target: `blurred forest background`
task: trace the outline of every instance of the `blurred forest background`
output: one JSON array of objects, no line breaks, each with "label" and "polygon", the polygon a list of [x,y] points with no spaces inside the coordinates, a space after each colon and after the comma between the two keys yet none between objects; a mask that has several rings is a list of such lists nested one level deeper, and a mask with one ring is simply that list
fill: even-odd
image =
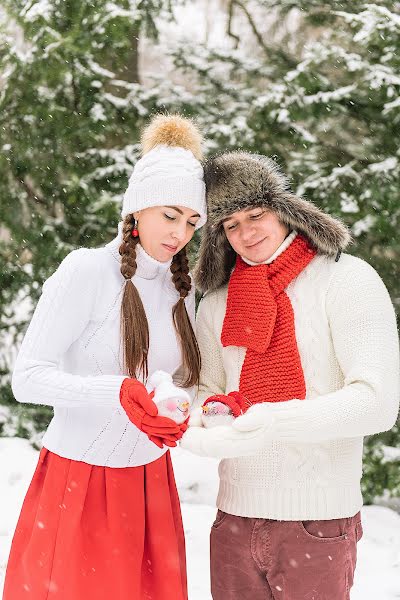
[{"label": "blurred forest background", "polygon": [[[179,111],[198,120],[207,139],[206,154],[240,148],[275,157],[292,179],[292,188],[350,225],[355,240],[351,252],[369,261],[383,277],[398,311],[400,300],[399,256],[400,92],[400,2],[382,0],[378,3],[352,1],[279,0],[0,0],[0,435],[28,437],[36,445],[51,416],[50,408],[15,404],[10,387],[10,371],[20,342],[45,280],[68,252],[77,247],[103,245],[115,236],[121,200],[138,153],[139,131],[153,112]],[[363,489],[366,503],[400,498],[400,426],[389,432],[368,438],[365,445]],[[191,251],[194,260],[199,238],[195,239]]]}]

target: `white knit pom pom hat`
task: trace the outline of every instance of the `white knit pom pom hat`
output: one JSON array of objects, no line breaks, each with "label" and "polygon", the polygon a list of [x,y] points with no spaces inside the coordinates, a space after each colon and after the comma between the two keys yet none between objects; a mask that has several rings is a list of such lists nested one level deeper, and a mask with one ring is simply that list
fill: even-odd
[{"label": "white knit pom pom hat", "polygon": [[157,115],[144,130],[142,138],[143,157],[136,163],[123,199],[122,218],[137,211],[150,207],[166,205],[187,207],[198,213],[201,218],[197,221],[196,230],[206,223],[207,215],[203,168],[201,164],[202,152],[201,148],[202,138],[200,131],[192,121],[179,115]]}]

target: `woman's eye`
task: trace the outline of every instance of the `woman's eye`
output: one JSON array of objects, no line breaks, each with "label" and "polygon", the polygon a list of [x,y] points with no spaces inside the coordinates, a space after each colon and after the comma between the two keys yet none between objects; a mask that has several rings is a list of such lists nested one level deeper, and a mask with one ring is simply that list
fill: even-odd
[{"label": "woman's eye", "polygon": [[169,215],[165,213],[164,212],[164,216],[167,220],[172,221],[176,220],[175,219],[175,217]]},{"label": "woman's eye", "polygon": [[188,222],[188,225],[192,226],[194,229],[196,227],[196,223]]},{"label": "woman's eye", "polygon": [[261,215],[262,217],[264,213],[262,212],[260,213],[251,215],[250,218],[253,219],[257,219],[261,217]]},{"label": "woman's eye", "polygon": [[233,224],[231,225],[230,225],[226,228],[230,231],[234,230],[237,226],[237,224]]}]

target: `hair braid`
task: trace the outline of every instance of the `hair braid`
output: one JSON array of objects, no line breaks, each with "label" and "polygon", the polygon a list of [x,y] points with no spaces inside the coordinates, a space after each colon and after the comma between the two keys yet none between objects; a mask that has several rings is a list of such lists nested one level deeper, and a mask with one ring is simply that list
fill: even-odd
[{"label": "hair braid", "polygon": [[182,385],[186,387],[198,385],[200,372],[201,361],[199,347],[186,308],[184,300],[188,295],[192,286],[191,278],[189,274],[189,265],[186,253],[186,246],[174,256],[170,269],[172,273],[172,280],[180,296],[178,301],[174,306],[172,312],[174,325],[181,342],[183,364],[186,374],[186,378]]},{"label": "hair braid", "polygon": [[146,380],[148,374],[148,367],[149,331],[147,319],[143,304],[137,289],[131,280],[136,271],[136,246],[139,241],[139,237],[133,238],[132,233],[134,222],[132,215],[127,215],[123,221],[122,236],[123,240],[119,248],[119,252],[121,256],[121,273],[126,280],[121,307],[121,335],[125,368],[130,377],[137,377],[140,372]]},{"label": "hair braid", "polygon": [[174,256],[171,266],[172,280],[181,298],[186,298],[192,287],[191,278],[189,274],[189,264],[185,248],[184,248]]}]

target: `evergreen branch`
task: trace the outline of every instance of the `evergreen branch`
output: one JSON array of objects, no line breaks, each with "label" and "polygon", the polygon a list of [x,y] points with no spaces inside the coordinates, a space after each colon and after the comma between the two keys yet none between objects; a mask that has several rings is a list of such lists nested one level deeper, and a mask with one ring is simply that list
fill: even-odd
[{"label": "evergreen branch", "polygon": [[233,33],[232,28],[232,22],[234,11],[234,6],[237,2],[235,0],[231,0],[229,3],[228,19],[227,30],[227,35],[235,40],[235,48],[236,50],[238,46],[240,41],[240,37]]},{"label": "evergreen branch", "polygon": [[269,46],[264,42],[262,34],[258,30],[251,14],[245,5],[241,0],[231,0],[229,4],[229,15],[227,32],[229,36],[236,40],[236,44],[235,48],[237,48],[240,41],[240,37],[233,33],[231,29],[231,25],[233,16],[233,10],[235,5],[243,11],[247,19],[251,29],[264,53],[269,57],[272,55],[282,60],[284,64],[286,64],[289,69],[294,69],[297,65],[297,61],[290,57],[281,49],[276,49]]},{"label": "evergreen branch", "polygon": [[30,180],[29,176],[22,179],[17,177],[17,181],[22,185],[26,192],[29,198],[35,202],[47,208],[47,204],[43,196],[34,188],[33,184]]},{"label": "evergreen branch", "polygon": [[267,46],[265,44],[263,40],[262,36],[258,30],[252,17],[252,16],[245,5],[239,0],[233,0],[236,5],[240,8],[242,9],[246,16],[250,26],[258,42],[265,52],[267,55],[269,51],[269,50]]},{"label": "evergreen branch", "polygon": [[74,110],[78,115],[79,111],[79,94],[78,87],[76,83],[76,72],[75,68],[74,63],[72,63],[71,68],[71,75],[72,79],[71,80],[73,95],[73,104]]}]

